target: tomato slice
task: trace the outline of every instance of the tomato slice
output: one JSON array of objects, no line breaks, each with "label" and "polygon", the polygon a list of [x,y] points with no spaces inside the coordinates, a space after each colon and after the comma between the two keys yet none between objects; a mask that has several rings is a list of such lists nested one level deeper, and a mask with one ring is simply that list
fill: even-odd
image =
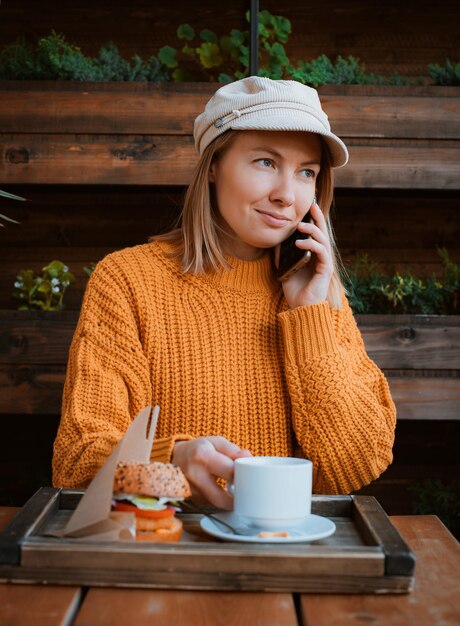
[{"label": "tomato slice", "polygon": [[138,508],[134,505],[125,502],[121,502],[115,501],[114,505],[112,506],[112,510],[116,511],[125,512],[130,512],[134,513],[138,517],[153,519],[160,519],[164,518],[171,517],[175,514],[175,510],[169,507],[162,510],[157,511],[153,510],[143,510]]}]

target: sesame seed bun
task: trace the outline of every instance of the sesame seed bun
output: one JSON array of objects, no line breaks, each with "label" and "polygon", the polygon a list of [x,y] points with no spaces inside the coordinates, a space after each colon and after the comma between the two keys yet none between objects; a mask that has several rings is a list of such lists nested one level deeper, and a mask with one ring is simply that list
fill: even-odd
[{"label": "sesame seed bun", "polygon": [[121,493],[154,497],[186,498],[191,496],[191,492],[189,484],[185,476],[180,468],[172,464],[168,464],[157,462],[148,463],[130,462],[119,462],[115,470],[113,490],[116,493]]}]

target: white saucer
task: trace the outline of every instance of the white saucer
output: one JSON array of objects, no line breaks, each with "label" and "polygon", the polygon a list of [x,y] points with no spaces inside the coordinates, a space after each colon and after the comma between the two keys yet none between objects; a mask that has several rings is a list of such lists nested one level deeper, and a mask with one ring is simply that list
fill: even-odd
[{"label": "white saucer", "polygon": [[222,525],[210,518],[203,517],[200,522],[200,526],[204,531],[213,536],[224,540],[237,542],[260,543],[293,543],[313,541],[327,537],[333,534],[336,529],[334,522],[327,518],[312,514],[300,525],[285,530],[290,534],[286,537],[262,537],[258,536],[260,530],[245,524],[237,515],[232,512],[226,512],[215,515],[233,526],[242,530],[246,534],[236,534],[227,529]]}]

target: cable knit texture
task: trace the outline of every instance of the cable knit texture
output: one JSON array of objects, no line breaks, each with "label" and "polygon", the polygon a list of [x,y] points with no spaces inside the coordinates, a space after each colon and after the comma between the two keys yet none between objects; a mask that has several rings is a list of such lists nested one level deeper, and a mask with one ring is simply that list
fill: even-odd
[{"label": "cable knit texture", "polygon": [[314,491],[324,493],[348,493],[374,480],[391,463],[396,412],[383,374],[365,353],[364,345],[345,296],[341,310],[334,310],[327,302],[289,310],[274,274],[270,254],[254,261],[230,260],[232,269],[196,276],[183,273],[168,244],[156,241],[110,254],[98,264],[89,281],[69,357],[60,425],[54,447],[53,482],[58,487],[86,487],[140,410],[149,404],[159,404],[160,413],[151,459],[169,462],[175,441],[208,435],[220,435],[257,455],[306,456],[314,463]]}]

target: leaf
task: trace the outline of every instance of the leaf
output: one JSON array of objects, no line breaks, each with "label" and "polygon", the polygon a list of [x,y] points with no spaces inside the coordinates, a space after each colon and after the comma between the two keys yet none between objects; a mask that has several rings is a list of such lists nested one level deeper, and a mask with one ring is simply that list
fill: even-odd
[{"label": "leaf", "polygon": [[37,289],[37,292],[45,294],[48,294],[51,290],[51,286],[49,282],[48,281],[45,281],[41,282]]},{"label": "leaf", "polygon": [[239,60],[243,67],[248,68],[249,66],[249,47],[247,46],[242,46],[241,49],[241,53],[239,57]]},{"label": "leaf", "polygon": [[182,49],[182,51],[185,55],[190,57],[193,58],[196,56],[196,52],[195,48],[185,45]]},{"label": "leaf", "polygon": [[230,83],[234,80],[232,78],[229,74],[221,73],[218,76],[218,82],[225,83]]},{"label": "leaf", "polygon": [[26,198],[21,197],[2,190],[0,190],[0,196],[10,199],[22,201],[26,201]]},{"label": "leaf", "polygon": [[193,76],[191,72],[185,69],[179,68],[173,72],[172,77],[174,81],[179,82],[188,82],[193,81],[195,77]]},{"label": "leaf", "polygon": [[197,48],[196,50],[200,58],[200,61],[203,67],[208,69],[214,67],[221,65],[223,60],[221,55],[219,46],[214,43],[203,43],[201,47]]},{"label": "leaf", "polygon": [[230,39],[233,45],[237,47],[241,46],[244,43],[245,39],[245,34],[242,32],[238,30],[234,29],[232,29],[230,33]]},{"label": "leaf", "polygon": [[[18,224],[21,223],[5,215],[0,213],[0,219],[2,219],[9,222]],[[3,226],[5,225],[1,224],[0,225],[1,226],[5,227]]]},{"label": "leaf", "polygon": [[178,67],[177,56],[177,51],[170,46],[165,46],[160,49],[158,53],[158,57],[161,63],[162,63],[167,67],[172,68],[170,69]]},{"label": "leaf", "polygon": [[230,54],[234,48],[234,45],[231,39],[228,35],[221,36],[219,42],[221,50],[225,52],[226,53]]},{"label": "leaf", "polygon": [[48,273],[52,277],[59,277],[60,275],[68,270],[67,266],[62,262],[58,260],[54,260],[46,266],[42,268],[43,272]]},{"label": "leaf", "polygon": [[212,31],[208,29],[203,29],[200,33],[200,37],[204,42],[213,43],[217,43],[218,39],[216,34]]},{"label": "leaf", "polygon": [[184,40],[188,41],[192,41],[193,40],[195,36],[195,32],[193,28],[188,24],[183,24],[179,26],[177,30],[177,34],[178,38]]}]

